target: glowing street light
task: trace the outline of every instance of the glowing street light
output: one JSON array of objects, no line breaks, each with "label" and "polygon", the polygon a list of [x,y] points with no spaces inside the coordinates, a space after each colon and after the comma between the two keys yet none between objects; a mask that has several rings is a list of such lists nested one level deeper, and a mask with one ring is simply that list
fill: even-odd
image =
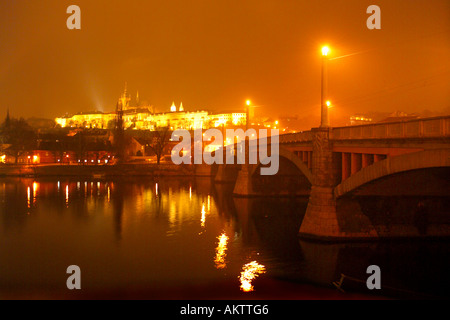
[{"label": "glowing street light", "polygon": [[249,111],[251,103],[250,99],[249,101],[248,99],[246,102],[247,107],[246,108],[246,130],[248,130],[249,118]]},{"label": "glowing street light", "polygon": [[330,126],[329,122],[328,109],[329,107],[328,102],[326,98],[327,94],[327,63],[328,59],[327,57],[330,51],[329,47],[328,46],[324,46],[323,48],[322,46],[322,67],[321,90],[321,123],[320,127],[323,128],[327,128]]},{"label": "glowing street light", "polygon": [[331,108],[331,103],[328,99],[326,102],[326,106],[329,108]]},{"label": "glowing street light", "polygon": [[324,46],[323,48],[322,46],[322,56],[327,56],[330,51],[329,47],[328,46]]}]

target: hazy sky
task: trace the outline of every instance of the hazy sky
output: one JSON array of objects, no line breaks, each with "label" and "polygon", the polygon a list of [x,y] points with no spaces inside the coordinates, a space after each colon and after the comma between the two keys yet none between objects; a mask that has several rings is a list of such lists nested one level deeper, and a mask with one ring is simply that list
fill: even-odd
[{"label": "hazy sky", "polygon": [[[246,99],[251,99],[260,112],[273,116],[297,115],[316,119],[320,113],[320,46],[326,42],[332,49],[330,58],[350,54],[356,54],[329,62],[329,95],[334,105],[331,118],[369,111],[397,111],[416,112],[424,110],[441,111],[450,107],[450,0],[342,0],[338,1],[304,0],[70,0],[1,0],[0,5],[0,88],[0,116],[4,116],[8,106],[14,116],[35,116],[51,118],[69,113],[93,110],[112,111],[126,81],[132,96],[139,90],[141,100],[146,100],[160,111],[168,110],[172,102],[182,103],[187,110],[206,109],[217,111],[243,108]],[[66,8],[73,3],[81,7],[81,30],[68,30]],[[381,30],[368,30],[366,8],[373,3],[381,7]]]}]

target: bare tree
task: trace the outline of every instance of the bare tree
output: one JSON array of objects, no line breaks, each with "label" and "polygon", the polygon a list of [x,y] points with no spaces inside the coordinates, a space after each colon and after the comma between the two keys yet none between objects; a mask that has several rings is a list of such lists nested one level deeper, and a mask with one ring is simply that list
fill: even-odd
[{"label": "bare tree", "polygon": [[163,156],[167,146],[169,142],[170,133],[169,132],[169,127],[166,127],[161,130],[155,131],[155,134],[153,139],[153,143],[149,146],[154,153],[155,153],[157,159],[157,163],[159,166],[162,156]]}]

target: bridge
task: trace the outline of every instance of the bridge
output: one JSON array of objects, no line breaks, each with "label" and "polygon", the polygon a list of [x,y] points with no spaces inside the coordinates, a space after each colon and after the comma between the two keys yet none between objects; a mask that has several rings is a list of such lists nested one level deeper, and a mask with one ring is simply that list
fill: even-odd
[{"label": "bridge", "polygon": [[[260,176],[258,168],[263,165],[221,165],[214,174],[216,182],[235,181],[234,195],[238,197],[309,195],[308,207],[300,229],[300,236],[324,239],[350,239],[425,235],[442,236],[450,236],[450,213],[447,223],[434,224],[426,222],[426,232],[415,227],[398,225],[382,226],[376,223],[378,212],[371,212],[365,203],[354,199],[354,195],[381,195],[388,196],[400,189],[406,190],[403,195],[415,196],[420,195],[428,196],[436,195],[449,199],[450,193],[450,143],[450,116],[344,127],[328,127],[314,128],[308,131],[279,136],[279,146],[280,170],[276,176]],[[433,204],[426,204],[419,202],[410,208],[417,221],[427,221],[433,209]],[[441,182],[436,186],[431,186],[428,178],[431,173]],[[387,214],[383,211],[379,216]]]}]

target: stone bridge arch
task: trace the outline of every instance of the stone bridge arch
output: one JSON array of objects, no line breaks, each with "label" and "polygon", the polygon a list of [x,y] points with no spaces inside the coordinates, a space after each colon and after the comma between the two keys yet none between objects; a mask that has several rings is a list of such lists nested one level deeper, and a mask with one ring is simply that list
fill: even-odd
[{"label": "stone bridge arch", "polygon": [[435,150],[429,150],[405,154],[393,157],[389,157],[362,169],[345,180],[334,188],[334,194],[335,198],[339,198],[350,192],[351,192],[364,185],[378,179],[398,173],[419,169],[446,167],[450,167],[450,149],[439,149]]},{"label": "stone bridge arch", "polygon": [[[313,177],[311,170],[307,167],[307,166],[299,157],[289,150],[281,146],[279,148],[279,153],[275,154],[288,160],[292,163],[293,163],[296,168],[299,169],[306,178],[312,185]],[[261,169],[261,165],[260,163],[257,165],[253,165],[251,171],[251,175],[258,174],[257,170]]]}]

